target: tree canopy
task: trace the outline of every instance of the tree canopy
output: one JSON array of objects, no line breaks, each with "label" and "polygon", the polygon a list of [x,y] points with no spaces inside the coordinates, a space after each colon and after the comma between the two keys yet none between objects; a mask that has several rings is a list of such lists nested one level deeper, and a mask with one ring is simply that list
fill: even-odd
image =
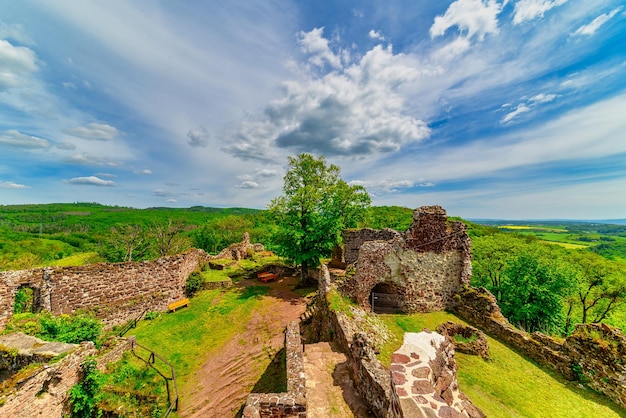
[{"label": "tree canopy", "polygon": [[268,208],[272,218],[279,227],[273,238],[278,253],[302,268],[302,280],[305,281],[307,269],[319,265],[320,258],[329,256],[332,250],[341,240],[341,231],[346,228],[356,227],[363,218],[370,203],[370,198],[364,187],[356,185],[350,185],[340,178],[340,168],[333,164],[327,165],[325,158],[321,156],[317,158],[309,154],[304,153],[294,157],[288,157],[288,169],[284,177],[283,194],[272,200]]}]

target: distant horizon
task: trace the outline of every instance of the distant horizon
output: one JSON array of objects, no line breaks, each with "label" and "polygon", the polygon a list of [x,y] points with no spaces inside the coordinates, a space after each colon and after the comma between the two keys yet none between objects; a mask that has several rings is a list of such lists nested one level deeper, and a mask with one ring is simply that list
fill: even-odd
[{"label": "distant horizon", "polygon": [[[444,207],[448,217],[460,217],[466,220],[478,223],[481,221],[504,222],[576,222],[609,224],[626,225],[626,218],[604,219],[600,218],[596,219],[558,218],[502,218],[480,217],[466,217],[456,214],[452,214]],[[194,207],[198,207],[220,209],[237,209],[266,210],[266,208],[241,206],[205,205],[177,206],[159,206],[137,207],[125,205],[115,205],[92,201],[74,201],[70,202],[60,202],[30,203],[0,204],[0,207],[15,206],[40,205],[69,204],[73,204],[77,205],[84,204],[94,204],[107,207],[120,207],[137,210],[160,209],[171,209],[175,210],[180,209],[190,209]],[[393,206],[402,207],[410,210],[414,210],[420,207],[410,207],[402,205],[375,205],[371,205],[377,207]]]},{"label": "distant horizon", "polygon": [[288,157],[307,152],[339,166],[343,180],[367,188],[375,205],[419,206],[437,204],[462,217],[554,219],[622,219],[626,205],[626,5],[620,0],[465,0],[428,1],[368,0],[359,3],[291,0],[272,1],[194,2],[68,0],[63,2],[26,0],[0,2],[0,202],[8,203],[75,200],[102,201],[125,207],[210,206],[219,201],[226,207],[263,207],[280,193]]}]

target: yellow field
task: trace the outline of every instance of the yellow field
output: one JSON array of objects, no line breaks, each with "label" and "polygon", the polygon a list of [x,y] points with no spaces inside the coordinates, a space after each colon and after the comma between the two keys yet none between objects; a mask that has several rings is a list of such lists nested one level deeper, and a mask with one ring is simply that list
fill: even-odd
[{"label": "yellow field", "polygon": [[552,241],[541,240],[540,242],[550,244],[559,245],[568,249],[576,249],[587,248],[590,246],[586,245],[578,244],[567,243]]},{"label": "yellow field", "polygon": [[569,230],[558,228],[538,227],[534,226],[516,225],[502,225],[504,226],[499,226],[497,227],[502,229],[519,230],[533,230],[549,232],[562,233],[567,233],[568,231]]}]

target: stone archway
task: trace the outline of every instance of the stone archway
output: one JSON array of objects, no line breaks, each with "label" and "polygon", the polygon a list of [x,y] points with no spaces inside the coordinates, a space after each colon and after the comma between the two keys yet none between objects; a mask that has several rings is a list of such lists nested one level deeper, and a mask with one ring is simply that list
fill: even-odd
[{"label": "stone archway", "polygon": [[404,302],[398,291],[398,286],[395,284],[387,282],[382,282],[377,284],[371,289],[369,297],[369,302],[373,312],[378,313],[400,313],[404,311],[403,308]]}]

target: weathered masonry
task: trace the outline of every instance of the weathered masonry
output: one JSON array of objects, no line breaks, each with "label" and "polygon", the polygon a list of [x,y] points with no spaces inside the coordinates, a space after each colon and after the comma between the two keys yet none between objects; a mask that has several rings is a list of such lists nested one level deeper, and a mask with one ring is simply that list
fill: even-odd
[{"label": "weathered masonry", "polygon": [[201,250],[194,249],[179,255],[160,258],[152,261],[115,263],[102,263],[73,267],[51,267],[26,270],[0,272],[0,330],[5,328],[13,313],[15,295],[21,287],[33,289],[33,311],[47,310],[55,314],[73,313],[80,309],[93,312],[109,326],[119,324],[138,315],[145,310],[167,310],[167,305],[183,297],[187,278],[200,264],[208,260],[209,255]]},{"label": "weathered masonry", "polygon": [[437,311],[451,308],[454,303],[454,297],[464,285],[468,285],[471,274],[471,243],[464,224],[460,222],[448,222],[445,209],[439,206],[425,206],[414,210],[412,226],[403,234],[389,229],[378,231],[369,229],[350,231],[344,235],[346,264],[350,264],[356,261],[356,273],[341,285],[341,292],[355,299],[364,308],[374,310],[388,308],[407,313]]}]

